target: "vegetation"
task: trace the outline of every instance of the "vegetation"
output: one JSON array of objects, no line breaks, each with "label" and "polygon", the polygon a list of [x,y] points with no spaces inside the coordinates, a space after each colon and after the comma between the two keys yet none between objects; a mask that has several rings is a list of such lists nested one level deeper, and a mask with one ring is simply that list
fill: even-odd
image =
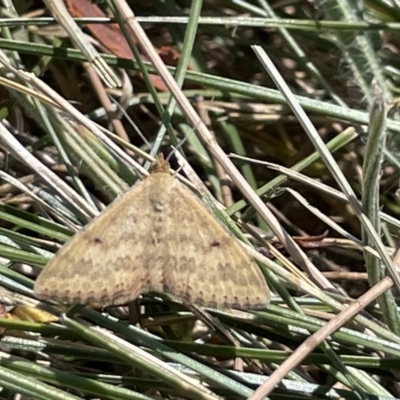
[{"label": "vegetation", "polygon": [[[397,270],[399,219],[398,195],[400,122],[397,107],[399,9],[396,2],[329,0],[322,2],[270,2],[263,0],[130,1],[49,0],[28,2],[15,0],[12,8],[1,8],[0,69],[0,178],[0,281],[1,307],[0,398],[59,399],[204,399],[319,398],[371,399],[400,397],[398,370],[400,355],[400,320],[397,303],[400,278]],[[38,301],[32,292],[35,278],[61,245],[146,173],[157,152],[169,155],[171,164],[237,239],[246,242],[272,290],[271,303],[262,310],[248,311],[205,309],[185,305],[164,294],[146,294],[129,306],[104,308],[94,304],[84,307]]]}]

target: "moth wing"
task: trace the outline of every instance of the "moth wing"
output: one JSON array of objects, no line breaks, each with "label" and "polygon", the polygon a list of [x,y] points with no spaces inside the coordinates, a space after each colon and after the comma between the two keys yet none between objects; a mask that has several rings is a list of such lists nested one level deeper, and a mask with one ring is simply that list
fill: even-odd
[{"label": "moth wing", "polygon": [[148,257],[157,257],[157,248],[152,252],[148,250],[161,240],[155,236],[160,235],[160,230],[154,230],[150,220],[153,212],[149,199],[152,181],[151,176],[134,186],[110,205],[107,210],[99,215],[81,231],[73,236],[57,253],[53,259],[47,264],[35,282],[34,291],[38,298],[80,303],[97,302],[104,305],[123,304],[136,298],[139,294],[149,291],[162,291],[162,269],[150,268],[156,264]]},{"label": "moth wing", "polygon": [[[265,280],[258,267],[250,258],[242,247],[220,224],[215,218],[190,191],[175,179],[166,211],[166,240],[169,244],[169,258],[165,265],[164,278],[164,291],[170,293],[185,302],[217,308],[227,308],[248,309],[265,307],[269,300],[269,290]],[[175,225],[175,221],[179,221],[179,225]]]}]

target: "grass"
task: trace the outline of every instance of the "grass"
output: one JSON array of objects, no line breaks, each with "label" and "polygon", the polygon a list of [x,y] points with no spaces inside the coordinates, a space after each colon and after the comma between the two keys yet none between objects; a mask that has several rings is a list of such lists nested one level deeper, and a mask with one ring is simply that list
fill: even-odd
[{"label": "grass", "polygon": [[[400,355],[400,326],[397,297],[400,280],[397,270],[399,145],[397,39],[399,13],[395,4],[367,1],[361,11],[358,3],[341,1],[274,3],[259,1],[134,2],[136,20],[129,19],[132,10],[121,0],[99,2],[102,11],[113,10],[117,22],[130,21],[120,30],[108,31],[107,13],[89,21],[78,6],[87,2],[66,2],[75,22],[66,18],[62,30],[59,23],[66,14],[58,2],[48,0],[43,14],[40,2],[15,2],[15,10],[2,8],[0,48],[1,122],[0,284],[1,304],[0,398],[69,399],[85,398],[118,399],[230,399],[276,397],[370,399],[400,397],[397,372]],[[40,302],[33,296],[33,280],[64,242],[145,174],[158,151],[171,155],[172,168],[187,176],[187,182],[233,234],[248,244],[248,251],[258,263],[272,291],[271,303],[262,310],[245,312],[188,307],[163,294],[142,296],[139,304],[104,309]]]}]

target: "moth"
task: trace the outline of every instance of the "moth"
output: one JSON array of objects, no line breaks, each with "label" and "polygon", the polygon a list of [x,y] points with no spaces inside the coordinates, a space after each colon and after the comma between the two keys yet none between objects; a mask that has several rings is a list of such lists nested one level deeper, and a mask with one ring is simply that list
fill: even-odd
[{"label": "moth", "polygon": [[185,303],[217,308],[255,309],[265,307],[269,300],[269,289],[261,272],[242,247],[221,225],[196,196],[169,172],[169,165],[160,153],[152,167],[150,175],[115,201],[81,231],[76,234],[61,248],[40,274],[34,286],[34,293],[38,298],[84,304],[94,302],[104,305],[121,305],[135,299],[141,294],[151,292],[165,292]]}]

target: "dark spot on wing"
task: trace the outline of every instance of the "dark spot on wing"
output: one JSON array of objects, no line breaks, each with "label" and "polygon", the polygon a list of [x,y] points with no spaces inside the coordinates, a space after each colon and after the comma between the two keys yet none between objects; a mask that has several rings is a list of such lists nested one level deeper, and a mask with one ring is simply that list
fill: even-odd
[{"label": "dark spot on wing", "polygon": [[214,241],[210,244],[212,248],[213,247],[219,247],[220,246],[220,242],[216,241]]}]

